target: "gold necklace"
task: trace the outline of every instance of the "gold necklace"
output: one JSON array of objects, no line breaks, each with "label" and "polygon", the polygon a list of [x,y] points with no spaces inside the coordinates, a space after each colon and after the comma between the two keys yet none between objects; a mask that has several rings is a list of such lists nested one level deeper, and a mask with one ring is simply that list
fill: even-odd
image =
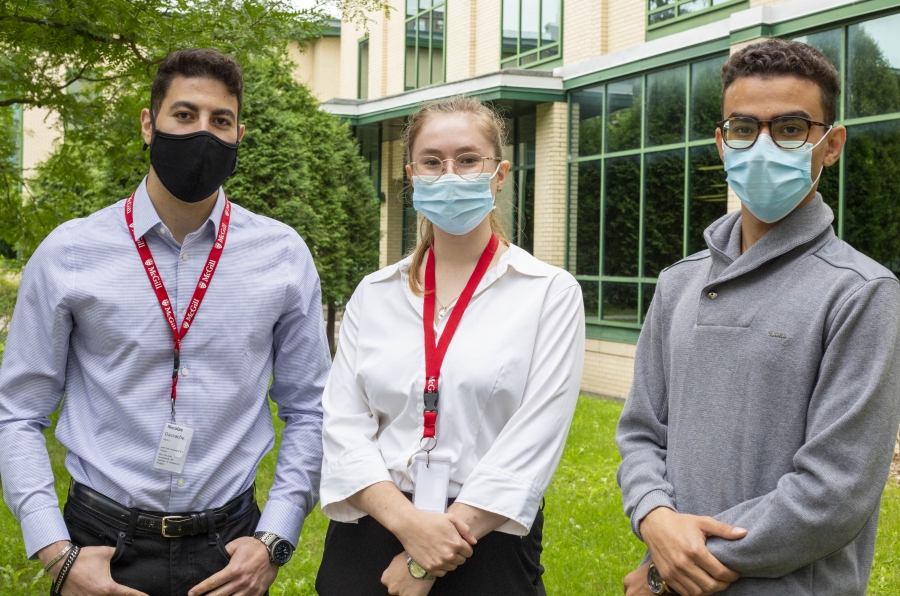
[{"label": "gold necklace", "polygon": [[437,301],[440,308],[438,314],[439,322],[445,315],[447,310],[459,297],[459,295],[455,298],[449,302],[447,306],[444,306],[437,297],[436,290],[435,292],[435,298]]}]

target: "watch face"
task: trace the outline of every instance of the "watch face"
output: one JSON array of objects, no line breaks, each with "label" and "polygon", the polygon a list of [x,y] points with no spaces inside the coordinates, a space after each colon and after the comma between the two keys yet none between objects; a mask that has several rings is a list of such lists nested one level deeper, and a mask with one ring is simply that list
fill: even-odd
[{"label": "watch face", "polygon": [[409,568],[412,575],[419,579],[423,578],[429,573],[417,563],[414,561],[410,561]]},{"label": "watch face", "polygon": [[648,583],[651,590],[654,594],[659,594],[663,593],[663,588],[665,584],[660,575],[655,565],[650,565],[648,572]]},{"label": "watch face", "polygon": [[282,539],[274,543],[272,550],[272,557],[278,565],[283,565],[291,559],[293,551],[293,548],[287,540]]}]

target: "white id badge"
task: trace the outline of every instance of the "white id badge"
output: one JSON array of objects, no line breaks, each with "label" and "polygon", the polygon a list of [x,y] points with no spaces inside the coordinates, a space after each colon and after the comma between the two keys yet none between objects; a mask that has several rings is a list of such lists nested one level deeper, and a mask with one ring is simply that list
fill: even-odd
[{"label": "white id badge", "polygon": [[447,505],[451,467],[449,461],[430,458],[430,463],[426,463],[426,457],[416,458],[413,464],[417,466],[415,485],[413,493],[413,505],[420,510],[439,513],[446,513]]},{"label": "white id badge", "polygon": [[164,425],[158,449],[155,458],[153,468],[178,474],[182,473],[194,429],[185,426],[185,425],[167,421]]}]

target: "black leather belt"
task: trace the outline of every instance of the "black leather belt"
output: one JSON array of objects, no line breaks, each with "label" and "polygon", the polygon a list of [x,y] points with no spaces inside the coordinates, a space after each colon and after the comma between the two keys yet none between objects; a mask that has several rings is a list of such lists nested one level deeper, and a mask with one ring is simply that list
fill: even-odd
[{"label": "black leather belt", "polygon": [[70,485],[69,498],[75,500],[78,505],[101,517],[120,524],[127,528],[134,524],[134,529],[145,533],[160,534],[168,539],[205,533],[209,530],[208,515],[212,514],[216,528],[224,526],[228,520],[238,518],[255,506],[255,490],[254,486],[223,506],[214,510],[172,514],[158,513],[128,508],[105,496],[73,480]]}]

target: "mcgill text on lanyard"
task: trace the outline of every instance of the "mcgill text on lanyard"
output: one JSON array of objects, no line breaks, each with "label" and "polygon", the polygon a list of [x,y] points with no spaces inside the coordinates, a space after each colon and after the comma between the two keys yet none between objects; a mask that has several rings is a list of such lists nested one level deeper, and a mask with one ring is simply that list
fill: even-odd
[{"label": "mcgill text on lanyard", "polygon": [[133,210],[134,194],[125,202],[125,219],[150,282],[168,324],[173,334],[174,344],[174,364],[171,388],[171,421],[165,422],[153,468],[180,474],[183,469],[192,436],[193,430],[185,425],[176,423],[175,414],[175,405],[180,363],[180,343],[187,333],[204,298],[222,254],[225,245],[230,219],[230,202],[226,199],[217,235],[204,268],[180,326],[176,322],[173,305],[170,300],[150,250],[143,237],[137,239],[134,235]]},{"label": "mcgill text on lanyard", "polygon": [[443,512],[446,508],[447,493],[449,486],[450,462],[430,458],[430,452],[437,446],[436,427],[439,399],[439,382],[441,367],[449,345],[464,313],[477,287],[483,278],[496,252],[499,242],[493,233],[464,289],[460,295],[437,344],[435,340],[434,321],[436,294],[434,246],[427,256],[425,275],[425,288],[423,316],[425,364],[424,415],[423,435],[419,445],[426,453],[425,462],[418,461],[413,503],[418,509]]}]

